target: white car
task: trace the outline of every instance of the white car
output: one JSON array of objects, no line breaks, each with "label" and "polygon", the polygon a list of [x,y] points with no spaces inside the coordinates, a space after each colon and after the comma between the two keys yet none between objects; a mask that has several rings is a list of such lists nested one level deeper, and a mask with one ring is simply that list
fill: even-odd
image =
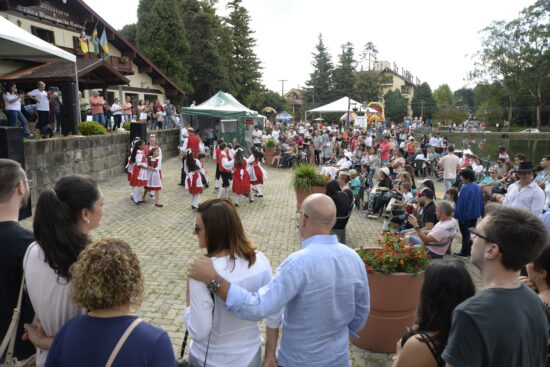
[{"label": "white car", "polygon": [[540,130],[535,128],[529,128],[531,129],[526,129],[519,132],[521,133],[540,133]]}]

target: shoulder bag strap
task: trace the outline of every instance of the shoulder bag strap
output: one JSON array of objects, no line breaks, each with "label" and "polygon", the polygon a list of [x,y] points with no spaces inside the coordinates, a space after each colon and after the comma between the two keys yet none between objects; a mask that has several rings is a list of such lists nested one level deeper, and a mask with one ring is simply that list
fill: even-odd
[{"label": "shoulder bag strap", "polygon": [[105,367],[111,367],[120,350],[134,329],[143,321],[142,319],[138,317],[129,325],[115,346],[106,364],[105,363]]},{"label": "shoulder bag strap", "polygon": [[[13,311],[12,318],[11,322],[5,335],[0,346],[0,358],[8,347],[8,352],[5,359],[6,363],[12,357],[13,353],[14,347],[17,331],[17,327],[19,322],[21,309],[23,291],[25,284],[25,278],[23,273],[16,307]],[[7,346],[9,342],[9,347]]]}]

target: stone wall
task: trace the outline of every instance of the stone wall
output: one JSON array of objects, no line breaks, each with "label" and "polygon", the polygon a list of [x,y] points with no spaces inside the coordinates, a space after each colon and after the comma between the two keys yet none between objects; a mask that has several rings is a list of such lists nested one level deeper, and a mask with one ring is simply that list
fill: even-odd
[{"label": "stone wall", "polygon": [[[30,185],[33,205],[37,202],[40,193],[46,189],[51,188],[58,179],[68,174],[79,174],[91,176],[100,181],[105,180],[125,173],[124,168],[128,159],[129,149],[129,133],[115,133],[115,134],[92,136],[75,136],[51,139],[25,140],[24,147],[27,173],[32,181]],[[178,155],[177,147],[179,140],[179,129],[174,129],[155,131],[157,143],[161,148],[165,159]]]}]

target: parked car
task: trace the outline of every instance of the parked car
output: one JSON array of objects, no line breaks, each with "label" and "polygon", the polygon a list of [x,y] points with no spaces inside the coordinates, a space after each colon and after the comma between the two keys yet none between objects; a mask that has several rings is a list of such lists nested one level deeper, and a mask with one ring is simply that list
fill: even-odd
[{"label": "parked car", "polygon": [[540,133],[540,130],[535,128],[530,128],[528,129],[526,129],[519,132],[521,133]]}]

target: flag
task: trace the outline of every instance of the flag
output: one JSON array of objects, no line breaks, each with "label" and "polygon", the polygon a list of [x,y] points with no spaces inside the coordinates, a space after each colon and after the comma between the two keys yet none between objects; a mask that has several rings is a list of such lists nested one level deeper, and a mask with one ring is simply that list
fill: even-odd
[{"label": "flag", "polygon": [[99,42],[102,48],[104,53],[104,58],[106,54],[107,56],[109,56],[109,50],[107,37],[106,33],[106,29],[104,28],[100,39]]},{"label": "flag", "polygon": [[90,39],[89,42],[91,46],[91,52],[94,54],[98,54],[99,52],[99,44],[97,28],[97,23],[96,23]]},{"label": "flag", "polygon": [[87,37],[84,30],[83,30],[79,39],[80,45],[80,47],[83,53],[87,53],[89,52],[88,41]]}]

